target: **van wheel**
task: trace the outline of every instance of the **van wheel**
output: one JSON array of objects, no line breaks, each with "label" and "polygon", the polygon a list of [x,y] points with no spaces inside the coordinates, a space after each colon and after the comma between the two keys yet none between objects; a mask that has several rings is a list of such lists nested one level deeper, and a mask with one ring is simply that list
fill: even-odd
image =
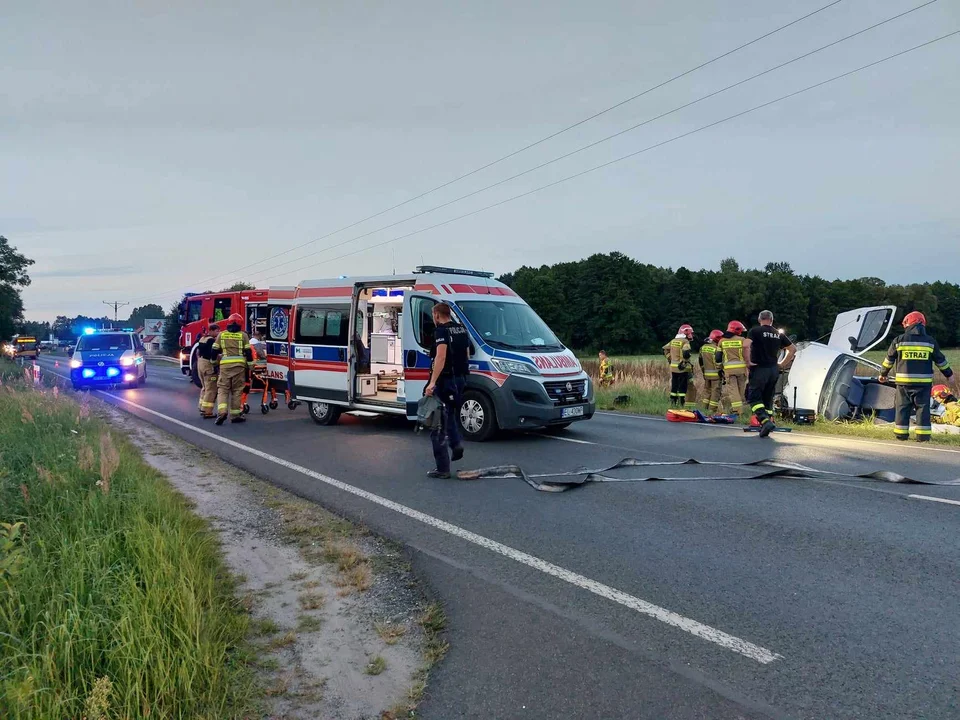
[{"label": "van wheel", "polygon": [[468,391],[464,393],[458,417],[464,438],[471,441],[482,442],[490,438],[497,428],[495,413],[492,403],[484,394],[474,391]]},{"label": "van wheel", "polygon": [[335,424],[341,413],[340,407],[331,404],[319,402],[308,401],[308,407],[310,416],[317,424],[326,426]]}]

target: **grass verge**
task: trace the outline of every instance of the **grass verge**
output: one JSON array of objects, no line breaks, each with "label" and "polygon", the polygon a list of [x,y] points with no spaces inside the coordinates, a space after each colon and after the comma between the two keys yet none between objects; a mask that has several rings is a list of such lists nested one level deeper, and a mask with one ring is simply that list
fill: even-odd
[{"label": "grass verge", "polygon": [[250,650],[245,641],[249,619],[234,594],[236,584],[222,561],[216,538],[158,472],[145,464],[136,448],[91,414],[89,407],[51,389],[42,393],[22,383],[21,369],[4,362],[0,368],[0,518],[6,539],[0,538],[0,717],[11,720],[84,717],[88,720],[149,717],[234,718],[255,715],[257,691],[252,674]]}]

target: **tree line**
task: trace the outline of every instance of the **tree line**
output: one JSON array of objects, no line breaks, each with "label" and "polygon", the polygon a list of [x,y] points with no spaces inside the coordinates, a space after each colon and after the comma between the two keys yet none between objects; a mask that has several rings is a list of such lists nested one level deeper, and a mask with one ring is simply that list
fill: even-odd
[{"label": "tree line", "polygon": [[21,295],[22,288],[28,287],[31,281],[27,270],[35,262],[20,253],[4,236],[0,235],[0,339],[6,339],[17,333],[24,320],[24,307]]},{"label": "tree line", "polygon": [[614,354],[657,353],[682,323],[690,323],[700,339],[716,328],[725,329],[728,321],[736,318],[751,327],[762,309],[774,311],[777,324],[799,340],[818,340],[830,334],[837,313],[866,306],[891,304],[898,307],[897,323],[907,311],[919,310],[925,314],[931,331],[946,348],[960,345],[960,284],[943,282],[902,285],[888,284],[879,278],[867,277],[850,280],[827,280],[817,275],[797,275],[788,263],[769,263],[762,269],[743,269],[733,257],[722,261],[719,270],[670,269],[643,263],[615,251],[608,254],[596,254],[579,261],[532,267],[525,266],[498,278],[521,295],[570,348],[580,351],[604,350]]}]

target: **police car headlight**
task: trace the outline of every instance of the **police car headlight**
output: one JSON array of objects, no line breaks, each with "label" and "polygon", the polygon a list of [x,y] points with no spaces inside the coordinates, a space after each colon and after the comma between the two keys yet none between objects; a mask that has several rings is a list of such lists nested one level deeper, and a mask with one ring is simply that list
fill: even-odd
[{"label": "police car headlight", "polygon": [[119,363],[123,366],[130,366],[134,364],[134,358],[127,356],[121,358]]},{"label": "police car headlight", "polygon": [[541,375],[534,365],[518,361],[498,359],[492,359],[491,363],[499,372],[507,374]]},{"label": "police car headlight", "polygon": [[70,367],[74,369],[80,368],[82,365],[82,360],[78,359],[71,359],[70,362]]}]

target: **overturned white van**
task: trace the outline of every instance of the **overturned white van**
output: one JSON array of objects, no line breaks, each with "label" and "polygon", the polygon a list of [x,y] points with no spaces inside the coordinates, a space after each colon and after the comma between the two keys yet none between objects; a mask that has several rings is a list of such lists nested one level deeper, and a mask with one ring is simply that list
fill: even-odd
[{"label": "overturned white van", "polygon": [[893,383],[883,384],[877,380],[881,366],[864,358],[864,353],[879,346],[887,337],[894,322],[897,306],[888,305],[861,308],[838,314],[827,344],[815,342],[798,342],[796,355],[790,369],[781,375],[778,387],[777,404],[779,412],[795,417],[799,422],[811,422],[817,417],[828,420],[850,420],[872,416],[888,422],[893,422],[896,391]]}]

